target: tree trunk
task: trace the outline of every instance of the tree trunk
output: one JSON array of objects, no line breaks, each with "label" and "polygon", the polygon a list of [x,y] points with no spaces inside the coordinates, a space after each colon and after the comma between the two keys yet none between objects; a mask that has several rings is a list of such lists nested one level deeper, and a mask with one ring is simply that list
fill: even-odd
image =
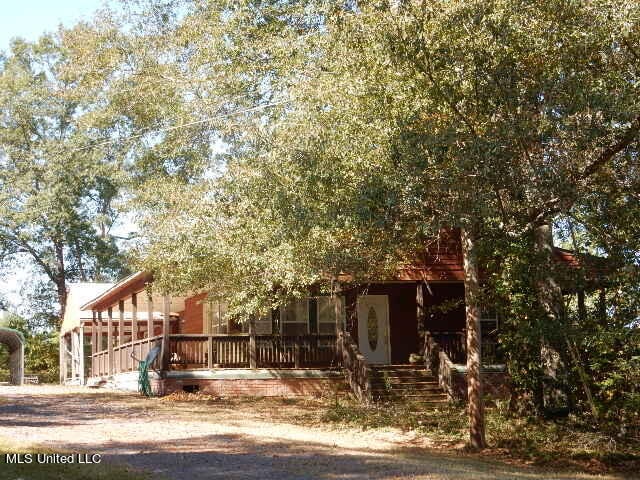
[{"label": "tree trunk", "polygon": [[484,412],[482,395],[481,364],[480,317],[479,295],[480,291],[477,258],[475,225],[468,228],[461,229],[461,237],[465,282],[466,325],[467,335],[467,367],[468,405],[470,432],[470,444],[473,448],[480,449],[486,447],[485,435]]},{"label": "tree trunk", "polygon": [[60,308],[59,313],[58,327],[62,324],[66,308],[67,295],[64,256],[64,248],[61,242],[54,241],[54,245],[56,260],[56,265],[55,278],[52,279],[56,286],[58,300]]},{"label": "tree trunk", "polygon": [[557,331],[562,328],[562,324],[564,317],[564,306],[561,288],[555,280],[554,276],[553,243],[552,229],[548,222],[534,229],[534,244],[540,262],[537,266],[539,273],[536,280],[536,287],[538,295],[538,300],[545,314],[547,325],[544,324],[541,349],[541,359],[543,366],[546,386],[543,387],[543,406],[548,409],[566,408],[568,401],[566,394],[559,388],[561,384],[561,377],[564,373],[565,367],[558,351],[553,347],[544,334],[545,330],[552,331]]}]

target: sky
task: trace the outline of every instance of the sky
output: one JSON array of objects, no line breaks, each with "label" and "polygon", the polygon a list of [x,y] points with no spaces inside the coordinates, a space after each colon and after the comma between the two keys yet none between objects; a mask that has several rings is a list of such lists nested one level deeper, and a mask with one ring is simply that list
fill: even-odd
[{"label": "sky", "polygon": [[15,37],[21,37],[27,40],[36,40],[42,33],[55,31],[61,23],[66,26],[70,26],[80,20],[90,19],[93,13],[104,4],[104,0],[0,0],[0,50],[6,51],[9,47],[11,39]]}]

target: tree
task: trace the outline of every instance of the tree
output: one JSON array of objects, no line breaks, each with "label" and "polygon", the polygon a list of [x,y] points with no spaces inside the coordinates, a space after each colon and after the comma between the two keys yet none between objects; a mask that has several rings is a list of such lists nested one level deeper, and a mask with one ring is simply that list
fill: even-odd
[{"label": "tree", "polygon": [[114,238],[106,234],[115,217],[112,206],[119,183],[117,164],[113,160],[114,150],[106,148],[93,148],[92,144],[98,136],[108,134],[109,129],[89,120],[96,110],[99,97],[95,91],[83,89],[68,60],[68,55],[59,35],[44,37],[32,44],[19,40],[13,42],[11,52],[0,64],[0,104],[2,111],[0,136],[0,242],[3,263],[18,258],[28,258],[55,286],[60,317],[65,313],[66,284],[69,280],[108,277],[121,271],[122,261]]},{"label": "tree", "polygon": [[[436,1],[336,5],[322,2],[198,2],[183,6],[181,20],[163,30],[164,45],[181,64],[179,82],[198,85],[192,108],[211,118],[211,133],[222,136],[230,145],[224,175],[189,189],[185,196],[195,203],[166,202],[148,203],[160,215],[151,221],[151,254],[146,264],[157,270],[160,283],[217,287],[227,290],[237,311],[266,307],[275,290],[294,294],[321,273],[348,271],[371,279],[401,262],[444,226],[464,228],[469,261],[476,257],[471,244],[486,252],[492,242],[531,245],[558,215],[574,215],[600,191],[612,169],[637,168],[638,106],[638,5],[618,1],[564,2],[552,0],[534,3],[517,1],[488,2]],[[553,287],[541,281],[530,312],[548,325],[558,320],[558,310],[548,302]],[[174,234],[159,218],[180,218]],[[529,290],[536,287],[525,281],[506,286],[507,294],[521,285]],[[481,408],[476,408],[471,422],[481,426]],[[473,325],[478,311],[469,303],[468,318]],[[473,279],[477,266],[468,265],[467,276]],[[481,437],[476,430],[471,441],[481,447]],[[543,255],[526,258],[545,264]],[[177,274],[176,265],[189,266]]]}]

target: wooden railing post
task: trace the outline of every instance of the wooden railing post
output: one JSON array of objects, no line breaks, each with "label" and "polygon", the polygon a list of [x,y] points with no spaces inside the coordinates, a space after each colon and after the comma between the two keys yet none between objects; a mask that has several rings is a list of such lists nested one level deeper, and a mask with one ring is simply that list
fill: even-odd
[{"label": "wooden railing post", "polygon": [[255,334],[255,319],[252,315],[249,321],[249,365],[251,369],[256,369],[257,367],[256,337]]},{"label": "wooden railing post", "polygon": [[302,337],[298,336],[296,336],[294,342],[294,368],[300,368],[300,342],[302,341]]},{"label": "wooden railing post", "polygon": [[212,370],[214,364],[213,359],[213,338],[211,334],[209,334],[207,340],[207,367]]}]

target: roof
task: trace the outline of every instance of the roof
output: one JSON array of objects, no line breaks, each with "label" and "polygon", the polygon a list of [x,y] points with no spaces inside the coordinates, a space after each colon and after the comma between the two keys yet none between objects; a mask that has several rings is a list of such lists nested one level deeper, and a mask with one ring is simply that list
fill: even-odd
[{"label": "roof", "polygon": [[114,286],[112,283],[101,283],[85,282],[78,283],[68,284],[68,291],[65,312],[61,328],[61,333],[65,333],[74,329],[80,326],[83,319],[91,319],[93,313],[82,311],[82,305]]},{"label": "roof", "polygon": [[0,327],[0,343],[6,344],[9,348],[10,351],[14,351],[19,348],[25,342],[23,333],[17,330],[9,328]]},{"label": "roof", "polygon": [[[88,299],[80,308],[87,315],[91,318],[91,311],[103,311],[118,304],[122,301],[123,311],[125,318],[132,318],[131,313],[132,310],[131,299],[132,294],[145,290],[148,284],[152,283],[153,277],[151,273],[143,271],[139,271],[124,278],[111,286],[93,298]],[[164,307],[163,303],[162,296],[156,294],[152,300],[151,305],[147,304],[144,306],[152,310],[153,318],[163,318]],[[184,303],[185,297],[170,295],[171,307],[170,315],[177,315],[184,310]]]},{"label": "roof", "polygon": [[148,272],[138,271],[128,276],[114,284],[110,284],[110,287],[99,294],[89,298],[80,306],[81,310],[87,311],[104,309],[115,303],[121,298],[123,293],[128,292],[133,292],[143,288],[146,283],[151,281],[152,277]]}]

